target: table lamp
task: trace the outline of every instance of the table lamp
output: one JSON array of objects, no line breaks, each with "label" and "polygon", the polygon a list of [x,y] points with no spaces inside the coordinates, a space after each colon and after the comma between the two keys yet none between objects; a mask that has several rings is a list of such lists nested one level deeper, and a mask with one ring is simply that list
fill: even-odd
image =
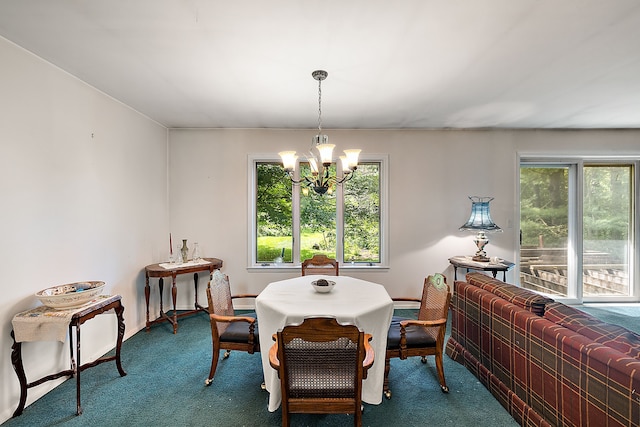
[{"label": "table lamp", "polygon": [[490,260],[486,255],[484,247],[490,242],[486,235],[487,232],[502,232],[501,228],[495,224],[491,218],[489,204],[493,197],[487,197],[469,196],[469,199],[472,201],[471,214],[467,222],[458,229],[461,231],[467,231],[478,232],[474,240],[478,250],[471,260],[481,262],[489,262]]}]

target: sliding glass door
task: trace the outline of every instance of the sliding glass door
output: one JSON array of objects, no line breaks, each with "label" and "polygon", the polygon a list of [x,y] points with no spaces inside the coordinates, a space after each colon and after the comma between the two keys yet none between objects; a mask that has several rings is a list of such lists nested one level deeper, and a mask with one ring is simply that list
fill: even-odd
[{"label": "sliding glass door", "polygon": [[634,190],[635,172],[633,163],[588,163],[580,161],[564,163],[521,161],[520,178],[520,285],[555,297],[578,301],[631,300],[637,297],[632,280],[634,265],[634,226],[638,219],[634,211]]},{"label": "sliding glass door", "polygon": [[633,229],[632,179],[633,169],[631,165],[585,165],[583,179],[583,252],[583,297],[631,296],[631,289],[629,279]]}]

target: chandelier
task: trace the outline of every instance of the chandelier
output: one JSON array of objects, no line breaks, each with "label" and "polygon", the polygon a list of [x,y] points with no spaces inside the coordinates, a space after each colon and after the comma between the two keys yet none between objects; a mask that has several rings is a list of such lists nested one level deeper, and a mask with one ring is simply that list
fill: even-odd
[{"label": "chandelier", "polygon": [[305,184],[303,191],[306,195],[310,187],[317,193],[321,195],[327,193],[331,194],[335,185],[339,185],[352,178],[357,167],[360,149],[350,149],[344,150],[344,156],[340,156],[342,171],[342,178],[331,174],[332,154],[335,144],[328,144],[328,136],[322,133],[321,82],[327,78],[328,74],[325,70],[317,70],[312,73],[312,77],[318,81],[318,134],[313,137],[311,149],[307,158],[311,172],[311,176],[304,176],[296,181],[294,174],[298,157],[295,151],[284,151],[279,153],[282,159],[283,166],[293,184]]}]

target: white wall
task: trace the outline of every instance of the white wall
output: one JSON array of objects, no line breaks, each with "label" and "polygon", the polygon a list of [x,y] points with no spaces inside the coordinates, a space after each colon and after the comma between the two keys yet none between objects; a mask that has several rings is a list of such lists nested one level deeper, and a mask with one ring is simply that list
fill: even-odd
[{"label": "white wall", "polygon": [[[390,233],[390,269],[382,271],[340,271],[345,274],[384,284],[391,296],[418,296],[425,276],[435,272],[444,272],[452,284],[453,272],[448,262],[448,257],[475,253],[473,234],[457,231],[468,218],[471,204],[467,197],[471,195],[496,197],[491,204],[492,218],[505,232],[490,235],[491,242],[486,249],[490,255],[515,261],[518,233],[513,227],[517,222],[517,189],[518,153],[575,154],[640,154],[640,131],[446,131],[326,130],[336,149],[359,147],[366,153],[387,153],[389,157]],[[309,150],[313,130],[177,130],[170,130],[170,207],[173,236],[199,242],[205,255],[224,259],[224,270],[229,276],[236,293],[259,293],[269,282],[298,275],[299,270],[277,271],[272,269],[256,272],[247,270],[248,250],[248,155],[252,153],[272,153],[291,148],[303,153]],[[194,296],[186,281],[179,292],[179,300],[186,308]],[[506,280],[515,280],[511,271]]]},{"label": "white wall", "polygon": [[[248,218],[247,169],[249,153],[274,153],[289,148],[307,152],[314,130],[172,130],[168,130],[12,44],[0,38],[0,194],[2,199],[0,261],[3,268],[0,307],[1,340],[0,365],[0,423],[10,417],[19,400],[18,382],[10,362],[12,315],[40,304],[32,294],[46,287],[81,280],[104,280],[108,292],[123,295],[127,337],[144,327],[144,265],[167,260],[169,230],[175,243],[184,238],[199,242],[205,255],[222,258],[235,291],[257,293],[272,281],[299,275],[298,270],[248,272]],[[506,232],[490,236],[489,254],[514,260],[517,234],[508,224],[515,224],[517,153],[640,154],[640,131],[420,131],[328,130],[332,142],[343,148],[356,145],[369,153],[389,154],[390,234],[390,269],[379,272],[354,271],[344,273],[384,284],[392,296],[418,295],[424,276],[437,271],[453,276],[447,257],[475,252],[472,235],[456,231],[469,215],[469,195],[493,196],[492,217]],[[28,380],[67,367],[67,344],[44,342],[23,345]],[[93,359],[112,348],[116,333],[112,314],[89,321],[83,328],[83,360]],[[179,279],[179,308],[191,307],[193,295],[190,277]],[[52,388],[54,381],[29,390],[27,405]],[[157,315],[157,286],[152,289],[152,316]],[[204,286],[200,286],[201,297],[204,302]]]},{"label": "white wall", "polygon": [[[143,266],[166,258],[164,243],[168,232],[167,151],[167,129],[1,38],[0,38],[0,191],[2,207],[0,215],[0,263],[2,270],[0,309],[0,423],[11,416],[19,401],[19,384],[11,364],[11,320],[14,314],[39,305],[33,293],[50,286],[85,280],[101,280],[106,282],[106,293],[122,295],[127,338],[145,325]],[[23,343],[23,354],[28,381],[68,367],[68,344],[53,342]],[[114,347],[116,334],[115,316],[110,314],[98,317],[83,325],[83,361],[92,360]],[[51,389],[58,380],[29,389],[27,404]],[[72,414],[75,408],[74,402],[66,402]]]}]

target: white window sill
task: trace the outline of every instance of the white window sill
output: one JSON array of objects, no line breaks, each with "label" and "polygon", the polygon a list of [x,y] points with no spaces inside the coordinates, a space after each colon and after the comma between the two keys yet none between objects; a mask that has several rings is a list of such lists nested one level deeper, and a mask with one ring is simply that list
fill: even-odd
[{"label": "white window sill", "polygon": [[[278,265],[267,263],[263,265],[256,265],[247,267],[247,271],[252,272],[276,272],[280,273],[285,272],[301,272],[301,265],[286,264]],[[339,265],[339,272],[348,271],[352,272],[363,271],[371,272],[372,271],[385,271],[389,270],[389,267],[385,265],[375,264],[371,265],[361,264],[353,264],[349,263]]]}]

